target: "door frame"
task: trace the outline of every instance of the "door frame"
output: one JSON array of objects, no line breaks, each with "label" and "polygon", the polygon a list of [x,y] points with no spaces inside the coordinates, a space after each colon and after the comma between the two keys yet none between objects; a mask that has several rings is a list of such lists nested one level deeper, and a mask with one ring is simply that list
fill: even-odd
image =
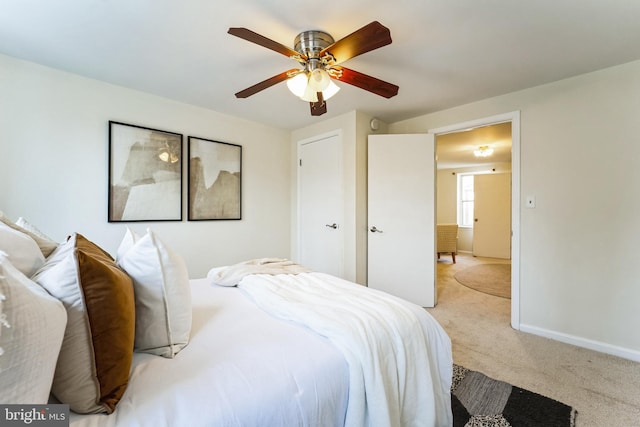
[{"label": "door frame", "polygon": [[511,327],[520,331],[520,216],[521,197],[520,190],[520,110],[506,113],[428,130],[429,133],[439,135],[456,132],[472,128],[496,124],[507,122],[511,122],[512,151],[511,156],[512,179],[511,194],[511,225],[512,233],[511,256]]}]

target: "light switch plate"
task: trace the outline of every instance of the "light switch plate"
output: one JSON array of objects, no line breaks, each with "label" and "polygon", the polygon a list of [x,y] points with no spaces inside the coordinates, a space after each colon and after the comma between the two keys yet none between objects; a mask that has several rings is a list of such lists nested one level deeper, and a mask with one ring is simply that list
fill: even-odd
[{"label": "light switch plate", "polygon": [[535,208],[536,206],[536,200],[535,196],[527,196],[526,199],[526,207],[529,208]]}]

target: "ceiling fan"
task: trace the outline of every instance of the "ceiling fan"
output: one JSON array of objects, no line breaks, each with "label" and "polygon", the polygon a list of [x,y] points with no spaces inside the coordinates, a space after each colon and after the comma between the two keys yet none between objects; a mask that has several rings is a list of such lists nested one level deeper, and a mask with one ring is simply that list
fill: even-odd
[{"label": "ceiling fan", "polygon": [[291,58],[303,67],[290,69],[245,89],[235,94],[236,98],[246,98],[283,81],[287,81],[288,88],[302,99],[310,103],[311,115],[318,116],[327,112],[326,100],[340,89],[331,80],[344,82],[387,98],[397,95],[399,87],[395,85],[339,65],[347,60],[359,55],[382,47],[392,42],[389,29],[375,21],[336,41],[327,32],[315,30],[301,32],[294,40],[294,50],[246,28],[231,27],[227,33],[267,48]]}]

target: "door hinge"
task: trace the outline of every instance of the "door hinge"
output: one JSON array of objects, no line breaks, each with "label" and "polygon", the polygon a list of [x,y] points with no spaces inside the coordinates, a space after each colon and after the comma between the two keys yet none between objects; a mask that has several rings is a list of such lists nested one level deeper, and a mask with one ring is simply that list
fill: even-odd
[{"label": "door hinge", "polygon": [[302,159],[299,159],[299,166],[302,166]]}]

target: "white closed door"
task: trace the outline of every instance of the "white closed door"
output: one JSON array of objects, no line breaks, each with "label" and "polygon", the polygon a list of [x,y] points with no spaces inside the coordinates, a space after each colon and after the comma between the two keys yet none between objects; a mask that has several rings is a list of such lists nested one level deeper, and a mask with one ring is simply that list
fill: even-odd
[{"label": "white closed door", "polygon": [[368,143],[368,286],[402,298],[424,307],[432,307],[436,305],[435,272],[435,144],[433,134],[406,134],[402,135],[370,135]]},{"label": "white closed door", "polygon": [[496,174],[483,174],[474,176],[474,217],[473,240],[473,256],[507,259],[511,259],[511,173],[498,173]]},{"label": "white closed door", "polygon": [[343,255],[344,251],[343,212],[344,202],[342,184],[342,143],[340,135],[331,135],[301,142],[298,149],[299,159],[298,190],[299,218],[298,259],[299,263],[313,270],[343,277],[344,273]]}]

